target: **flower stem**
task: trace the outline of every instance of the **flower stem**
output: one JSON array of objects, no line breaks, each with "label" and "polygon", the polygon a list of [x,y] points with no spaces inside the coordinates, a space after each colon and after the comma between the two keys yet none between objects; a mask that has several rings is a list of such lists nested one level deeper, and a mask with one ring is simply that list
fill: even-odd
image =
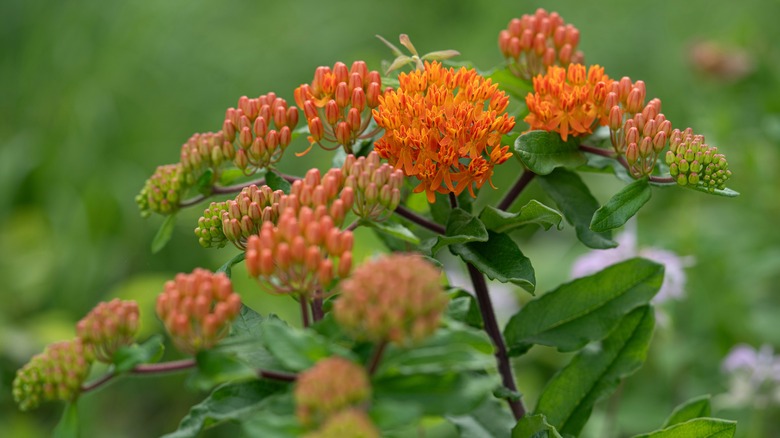
[{"label": "flower stem", "polygon": [[301,311],[302,319],[302,324],[304,328],[308,327],[310,323],[309,319],[308,304],[308,299],[301,294],[299,297]]},{"label": "flower stem", "polygon": [[[233,185],[225,186],[220,186],[216,185],[212,186],[208,195],[204,195],[202,194],[180,202],[178,207],[187,207],[195,205],[212,196],[212,195],[223,194],[230,194],[237,193],[251,185],[256,185],[260,186],[265,184],[265,177],[256,179]],[[280,174],[285,180],[291,183],[299,179],[299,177],[284,174]]]},{"label": "flower stem", "polygon": [[311,306],[312,318],[314,322],[318,322],[322,319],[324,315],[323,310],[323,302],[322,293],[319,289],[315,294],[314,298],[312,299]]},{"label": "flower stem", "polygon": [[[132,375],[159,374],[180,371],[194,367],[196,363],[194,359],[182,359],[184,360],[150,364],[140,364],[133,368],[129,373]],[[117,374],[112,371],[93,381],[82,386],[81,392],[84,393],[95,390],[117,377]]]},{"label": "flower stem", "polygon": [[382,356],[387,346],[387,341],[381,341],[381,343],[377,344],[371,358],[367,368],[369,375],[373,375],[378,367]]},{"label": "flower stem", "polygon": [[258,369],[257,372],[258,377],[263,378],[280,381],[289,382],[293,382],[297,380],[297,374],[277,371]]},{"label": "flower stem", "polygon": [[[469,262],[468,269],[474,288],[485,328],[485,330],[493,342],[496,349],[495,355],[497,360],[499,374],[501,375],[503,385],[511,391],[517,392],[517,387],[514,378],[505,343],[499,328],[495,315],[486,282],[482,273],[473,265]],[[521,419],[525,414],[525,409],[521,400],[506,399],[516,420]]]},{"label": "flower stem", "polygon": [[497,208],[504,211],[508,210],[524,189],[536,175],[535,173],[528,169],[525,169],[523,173],[508,192],[498,205]]},{"label": "flower stem", "polygon": [[396,209],[395,213],[402,217],[435,233],[443,235],[446,233],[445,227],[439,224],[421,216],[415,213],[400,204]]},{"label": "flower stem", "polygon": [[[579,145],[579,149],[582,151],[609,158],[614,159],[620,163],[626,170],[629,170],[629,165],[623,156],[616,155],[613,151],[595,147],[584,145]],[[674,183],[677,181],[672,177],[663,177],[650,175],[647,179],[651,182],[662,184],[667,184]]]}]

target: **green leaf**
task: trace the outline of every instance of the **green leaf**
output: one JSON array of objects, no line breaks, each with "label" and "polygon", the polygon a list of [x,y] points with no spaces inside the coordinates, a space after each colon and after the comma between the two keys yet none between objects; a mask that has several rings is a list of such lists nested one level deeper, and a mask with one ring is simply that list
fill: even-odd
[{"label": "green leaf", "polygon": [[291,188],[291,184],[278,173],[274,170],[269,170],[266,174],[265,179],[266,183],[271,189],[276,190],[282,190],[285,194],[289,194]]},{"label": "green leaf", "polygon": [[466,262],[472,264],[491,279],[505,283],[510,282],[522,287],[532,294],[535,288],[535,273],[530,261],[522,252],[514,241],[507,235],[488,231],[489,239],[485,242],[473,242],[465,244],[455,244],[451,246],[451,251]]},{"label": "green leaf", "polygon": [[[245,176],[244,172],[241,169],[234,168],[230,169],[226,169],[221,172],[219,180],[219,184],[223,186],[229,185],[233,183],[237,180]],[[264,174],[264,170],[261,170],[262,173],[255,175],[258,176]]]},{"label": "green leaf", "polygon": [[516,422],[513,416],[505,407],[505,403],[494,398],[489,398],[479,406],[468,414],[460,416],[448,416],[447,419],[455,425],[461,438],[481,438],[485,437],[500,438],[508,438]]},{"label": "green leaf", "polygon": [[509,93],[520,100],[524,100],[526,95],[534,90],[530,81],[526,81],[513,74],[507,67],[502,69],[497,69],[488,76],[494,83],[498,83],[500,89]]},{"label": "green leaf", "polygon": [[547,422],[545,415],[525,415],[512,430],[512,438],[561,438],[561,436],[555,428]]},{"label": "green leaf", "polygon": [[195,186],[196,190],[200,193],[207,196],[211,194],[212,190],[212,186],[214,178],[214,174],[213,170],[209,168],[205,170],[203,174],[197,179]]},{"label": "green leaf", "polygon": [[262,332],[261,326],[265,319],[262,316],[252,309],[244,304],[242,304],[239,314],[233,322],[231,326],[231,336],[260,336]]},{"label": "green leaf", "polygon": [[263,380],[258,380],[234,384],[226,384],[217,388],[202,402],[192,407],[187,415],[182,419],[177,430],[163,437],[168,438],[185,438],[196,437],[205,428],[210,427],[229,420],[235,420],[264,409],[269,405],[269,396],[278,392],[290,385],[273,381]]},{"label": "green leaf", "polygon": [[596,211],[592,218],[590,229],[597,232],[602,232],[617,228],[625,224],[631,217],[635,215],[644,204],[648,202],[651,196],[651,189],[647,179],[643,178],[632,183],[624,187],[621,191],[616,194],[604,205],[598,209]]},{"label": "green leaf", "polygon": [[223,272],[228,278],[232,278],[232,267],[245,259],[245,252],[240,252],[233,257],[220,267],[216,272],[217,273]]},{"label": "green leaf", "polygon": [[60,419],[52,433],[52,438],[77,438],[81,436],[80,433],[79,420],[77,406],[76,402],[70,402],[65,404],[64,410]]},{"label": "green leaf", "polygon": [[172,236],[176,220],[176,212],[167,216],[156,233],[151,244],[151,250],[154,255],[165,247],[170,240]]},{"label": "green leaf", "polygon": [[449,290],[450,299],[446,313],[447,317],[459,322],[463,323],[469,326],[481,329],[483,327],[483,323],[479,307],[474,296],[460,289]]},{"label": "green leaf", "polygon": [[372,402],[368,414],[376,426],[384,432],[407,427],[418,421],[423,415],[420,406],[413,404],[380,398]]},{"label": "green leaf", "polygon": [[423,415],[463,415],[468,413],[490,396],[492,391],[499,383],[495,377],[487,376],[482,374],[444,373],[428,374],[400,375],[381,377],[377,377],[372,381],[374,394],[376,399],[392,402],[405,403],[411,406],[416,406]]},{"label": "green leaf", "polygon": [[134,344],[130,346],[125,346],[118,349],[113,358],[113,363],[117,373],[121,373],[130,371],[137,365],[145,363],[153,363],[159,361],[162,357],[164,350],[163,340],[161,335],[157,334],[148,339],[147,341],[141,344]]},{"label": "green leaf", "polygon": [[579,149],[579,140],[573,136],[567,141],[563,141],[559,133],[552,131],[534,130],[520,135],[514,143],[514,150],[522,163],[537,175],[548,175],[555,169],[559,167],[575,168],[588,162],[585,156]]},{"label": "green leaf", "polygon": [[452,210],[446,225],[446,235],[442,236],[438,236],[430,242],[429,254],[434,255],[442,248],[449,245],[480,241],[484,242],[488,240],[488,233],[481,221],[476,217],[459,208]]},{"label": "green leaf", "polygon": [[362,219],[359,222],[360,225],[364,225],[373,228],[379,232],[393,237],[400,240],[416,245],[420,244],[420,239],[410,230],[400,223],[391,220],[380,222]]},{"label": "green leaf", "polygon": [[683,187],[685,187],[693,190],[698,191],[709,194],[714,195],[725,197],[736,197],[740,195],[740,193],[728,188],[722,189],[714,189],[713,191],[709,191],[709,189],[703,186],[697,185],[687,185]]},{"label": "green leaf", "polygon": [[255,369],[248,364],[241,360],[232,352],[219,349],[212,349],[200,351],[196,354],[196,360],[197,366],[195,371],[188,380],[188,385],[199,390],[209,390],[223,383],[256,379],[258,374]]},{"label": "green leaf", "polygon": [[[427,204],[429,208],[434,221],[438,223],[446,223],[452,210],[450,198],[450,194],[435,193],[436,202]],[[457,198],[459,208],[471,214],[473,205],[473,200],[468,191],[463,191]]]},{"label": "green leaf", "polygon": [[575,227],[578,239],[588,247],[596,249],[604,249],[616,247],[617,243],[611,240],[611,232],[595,232],[590,229],[590,224],[594,213],[600,205],[577,174],[563,169],[557,169],[549,175],[536,178],[543,189],[553,200],[562,212],[569,223]]},{"label": "green leaf", "polygon": [[633,436],[633,438],[732,438],[736,432],[736,422],[727,420],[711,418],[696,418],[683,423],[676,424],[667,428],[646,434]]},{"label": "green leaf", "polygon": [[654,309],[650,306],[645,306],[636,309],[624,317],[616,328],[602,342],[580,352],[573,358],[571,362],[550,380],[539,398],[535,413],[545,414],[549,423],[560,432],[577,436],[587,421],[594,405],[598,400],[612,392],[623,378],[635,372],[645,360],[654,328]]},{"label": "green leaf", "polygon": [[710,417],[711,413],[710,395],[705,395],[690,399],[676,407],[667,419],[662,427],[662,429],[697,418],[706,417]]},{"label": "green leaf", "polygon": [[298,438],[307,434],[295,415],[295,407],[292,394],[288,391],[287,393],[275,394],[268,398],[267,407],[249,416],[242,422],[243,436],[261,438]]},{"label": "green leaf", "polygon": [[278,319],[268,319],[263,325],[263,336],[264,342],[270,353],[288,369],[294,371],[300,371],[310,368],[319,360],[335,354],[349,357],[349,351],[330,342],[323,337],[310,330],[302,330],[288,326]]},{"label": "green leaf", "polygon": [[411,348],[407,348],[391,345],[387,349],[376,372],[376,376],[407,375],[426,373],[440,373],[473,370],[482,370],[495,366],[494,347],[488,336],[482,331],[454,322],[450,327],[438,329],[433,335]]},{"label": "green leaf", "polygon": [[500,233],[505,233],[526,225],[533,224],[537,224],[547,230],[554,226],[562,228],[561,222],[563,218],[562,214],[558,211],[543,204],[535,200],[531,200],[518,211],[514,213],[501,210],[491,206],[486,206],[480,214],[479,218],[488,230],[494,231]]},{"label": "green leaf", "polygon": [[525,353],[534,343],[556,347],[561,351],[573,351],[581,348],[589,342],[602,339],[618,324],[625,314],[640,306],[647,304],[658,291],[663,281],[664,271],[663,266],[642,258],[634,258],[609,267],[593,275],[575,280],[561,286],[528,303],[510,319],[504,331],[509,353],[514,356]]}]

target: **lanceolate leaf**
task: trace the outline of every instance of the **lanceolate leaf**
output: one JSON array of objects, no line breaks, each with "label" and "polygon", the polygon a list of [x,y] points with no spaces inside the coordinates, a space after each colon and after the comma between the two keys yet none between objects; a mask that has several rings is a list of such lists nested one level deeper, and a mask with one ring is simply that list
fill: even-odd
[{"label": "lanceolate leaf", "polygon": [[611,232],[595,232],[590,229],[590,225],[594,212],[598,209],[599,204],[577,174],[563,169],[557,169],[548,175],[536,179],[545,192],[552,198],[564,215],[568,222],[575,227],[577,236],[582,243],[591,248],[600,249],[612,248],[618,245],[611,238]]},{"label": "lanceolate leaf", "polygon": [[512,438],[561,438],[561,436],[555,428],[548,423],[544,415],[525,415],[512,430]]},{"label": "lanceolate leaf", "polygon": [[430,254],[434,255],[444,246],[463,243],[488,240],[488,233],[481,221],[462,209],[456,208],[451,211],[446,227],[446,235],[436,237],[430,249]]},{"label": "lanceolate leaf", "polygon": [[624,187],[621,191],[616,194],[604,205],[596,210],[590,225],[590,229],[597,232],[607,231],[624,225],[651,197],[651,189],[647,179],[640,179]]},{"label": "lanceolate leaf", "polygon": [[232,275],[232,268],[234,265],[239,263],[245,259],[245,252],[240,252],[233,257],[220,267],[216,272],[218,273],[223,272],[230,279]]},{"label": "lanceolate leaf", "polygon": [[77,408],[77,404],[74,402],[68,402],[65,406],[60,420],[53,431],[52,436],[54,438],[79,438],[80,436],[79,418]]},{"label": "lanceolate leaf", "polygon": [[623,316],[635,308],[648,303],[657,292],[662,284],[664,271],[663,266],[642,258],[634,258],[609,267],[593,275],[572,281],[530,302],[509,320],[504,332],[510,355],[524,354],[534,343],[556,347],[561,351],[572,351],[583,347],[589,342],[602,339],[617,325]]},{"label": "lanceolate leaf", "polygon": [[154,237],[151,246],[152,253],[157,253],[163,249],[171,239],[175,227],[176,217],[176,212],[167,216]]},{"label": "lanceolate leaf", "polygon": [[531,200],[516,213],[503,211],[491,206],[487,206],[480,214],[480,219],[488,230],[494,231],[500,233],[505,233],[517,228],[527,225],[536,224],[548,231],[553,225],[561,229],[562,214],[556,210],[545,205],[535,200]]},{"label": "lanceolate leaf", "polygon": [[467,414],[462,416],[448,416],[448,420],[455,425],[461,438],[482,438],[486,437],[497,438],[508,438],[516,422],[513,416],[505,407],[505,403],[495,398],[490,397],[478,407]]},{"label": "lanceolate leaf", "polygon": [[715,195],[726,197],[737,197],[740,193],[728,188],[720,189],[715,189],[711,192],[705,187],[697,185],[687,185],[684,187],[688,188],[705,193]]},{"label": "lanceolate leaf", "polygon": [[573,137],[568,141],[563,141],[560,135],[554,131],[536,130],[523,134],[516,139],[514,146],[515,152],[524,165],[538,175],[548,175],[556,168],[561,167],[574,168],[584,164],[588,161],[578,147],[580,141]]},{"label": "lanceolate leaf", "polygon": [[266,173],[265,179],[268,186],[274,190],[281,190],[285,193],[290,193],[291,184],[286,180],[278,173],[275,171],[271,170]]},{"label": "lanceolate leaf", "polygon": [[361,219],[360,224],[373,228],[379,232],[393,237],[394,238],[416,245],[420,244],[420,239],[410,230],[400,223],[390,220],[382,222],[378,222],[369,220]]},{"label": "lanceolate leaf", "polygon": [[507,235],[488,231],[489,239],[485,242],[472,242],[464,244],[456,244],[451,246],[451,251],[462,258],[466,262],[472,264],[491,279],[506,283],[510,282],[520,286],[533,294],[535,287],[535,273],[530,261],[522,252],[514,241]]},{"label": "lanceolate leaf", "polygon": [[416,406],[420,413],[430,415],[463,415],[468,413],[485,400],[492,395],[492,391],[499,383],[496,378],[482,374],[452,373],[436,373],[432,374],[399,375],[390,377],[375,378],[372,382],[373,390],[375,399],[390,402],[404,403],[410,406]]},{"label": "lanceolate leaf", "polygon": [[113,358],[116,373],[121,373],[129,371],[139,364],[146,363],[153,363],[159,361],[163,354],[164,348],[161,335],[156,334],[140,345],[136,344],[119,348]]},{"label": "lanceolate leaf", "polygon": [[711,413],[710,397],[708,394],[704,396],[696,397],[691,399],[676,407],[671,414],[662,427],[665,428],[697,418],[706,417],[710,417]]},{"label": "lanceolate leaf", "polygon": [[634,436],[633,438],[732,438],[736,431],[736,422],[727,420],[711,418],[696,418],[683,423],[677,424],[652,433]]},{"label": "lanceolate leaf", "polygon": [[543,391],[537,404],[535,414],[545,414],[549,423],[560,432],[577,436],[587,421],[594,405],[598,400],[612,392],[623,378],[635,372],[644,362],[653,332],[654,324],[654,309],[648,305],[636,309],[627,315],[607,338],[593,348],[583,350],[574,357],[570,363],[551,379]]}]

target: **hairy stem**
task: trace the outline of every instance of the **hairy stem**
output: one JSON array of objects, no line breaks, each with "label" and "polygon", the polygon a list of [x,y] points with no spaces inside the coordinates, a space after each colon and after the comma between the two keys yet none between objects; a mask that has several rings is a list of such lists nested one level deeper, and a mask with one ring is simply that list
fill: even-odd
[{"label": "hairy stem", "polygon": [[518,179],[498,205],[497,208],[504,211],[508,210],[524,189],[536,175],[535,173],[528,169],[525,169],[522,175]]},{"label": "hairy stem", "polygon": [[[511,391],[517,392],[517,387],[514,378],[505,343],[497,322],[487,286],[484,276],[476,267],[469,263],[468,266],[468,271],[472,281],[485,328],[485,330],[493,342],[496,349],[495,355],[497,360],[498,370],[501,376],[503,385]],[[525,409],[521,400],[506,399],[514,416],[517,420],[521,419],[525,414]]]},{"label": "hairy stem", "polygon": [[394,212],[400,216],[435,233],[439,234],[444,235],[446,231],[445,227],[439,224],[421,216],[415,213],[403,206],[399,205]]}]

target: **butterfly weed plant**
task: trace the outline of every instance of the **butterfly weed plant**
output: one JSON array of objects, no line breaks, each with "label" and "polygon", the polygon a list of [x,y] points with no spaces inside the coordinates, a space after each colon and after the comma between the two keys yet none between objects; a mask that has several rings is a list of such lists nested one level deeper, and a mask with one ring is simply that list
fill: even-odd
[{"label": "butterfly weed plant", "polygon": [[[487,72],[450,60],[459,54],[452,49],[420,55],[406,35],[399,37],[402,50],[380,36],[396,58],[377,70],[360,60],[315,68],[312,81],[293,90],[293,103],[272,92],[253,98],[242,96],[208,132],[194,134],[181,147],[178,162],[158,167],[136,198],[142,216],[160,215],[166,218],[151,246],[155,252],[168,243],[179,210],[206,206],[193,231],[201,246],[215,250],[232,244],[241,251],[215,272],[200,267],[169,280],[157,298],[155,315],[140,315],[136,302],[116,300],[99,304],[76,325],[76,338],[52,344],[17,372],[12,391],[20,409],[29,411],[44,402],[61,401],[67,406],[56,432],[62,436],[78,436],[77,402],[84,397],[109,397],[110,388],[97,395],[91,392],[125,376],[189,372],[192,385],[211,393],[191,410],[169,437],[190,437],[226,421],[239,423],[246,435],[262,437],[369,437],[414,435],[431,416],[447,422],[463,436],[559,437],[580,435],[596,402],[609,395],[644,363],[655,326],[652,299],[662,284],[664,268],[646,259],[633,258],[539,294],[532,263],[511,233],[525,227],[553,230],[572,225],[581,244],[596,249],[614,248],[611,231],[624,225],[658,190],[691,189],[710,195],[737,196],[726,185],[732,174],[725,156],[691,128],[681,128],[663,115],[661,99],[648,97],[644,81],[610,76],[607,67],[586,64],[577,27],[542,9],[512,20],[497,36],[505,63]],[[537,400],[525,400],[511,361],[539,344],[574,353],[568,363],[549,380]],[[699,397],[683,405],[645,437],[725,437],[734,435],[735,422],[712,418]],[[501,327],[496,318],[486,278],[519,286],[535,296]],[[300,304],[300,321],[283,322],[267,309],[251,309],[242,303],[242,294],[283,294]],[[626,185],[600,206],[578,174],[589,171],[611,172]],[[276,163],[319,150],[330,151],[331,170],[312,169],[300,176],[279,173]],[[188,358],[162,363],[162,335],[136,339],[140,317],[160,319],[173,346]],[[355,228],[365,226],[382,237],[382,254],[360,264],[353,256]],[[447,249],[465,265],[473,287],[469,292],[450,286],[438,257]],[[231,267],[243,263],[257,290],[233,291]],[[512,167],[518,178],[510,187],[496,187],[492,180],[496,166]],[[503,191],[499,202],[476,211],[470,199],[485,191]],[[515,202],[529,184],[537,184],[551,201]]]}]

